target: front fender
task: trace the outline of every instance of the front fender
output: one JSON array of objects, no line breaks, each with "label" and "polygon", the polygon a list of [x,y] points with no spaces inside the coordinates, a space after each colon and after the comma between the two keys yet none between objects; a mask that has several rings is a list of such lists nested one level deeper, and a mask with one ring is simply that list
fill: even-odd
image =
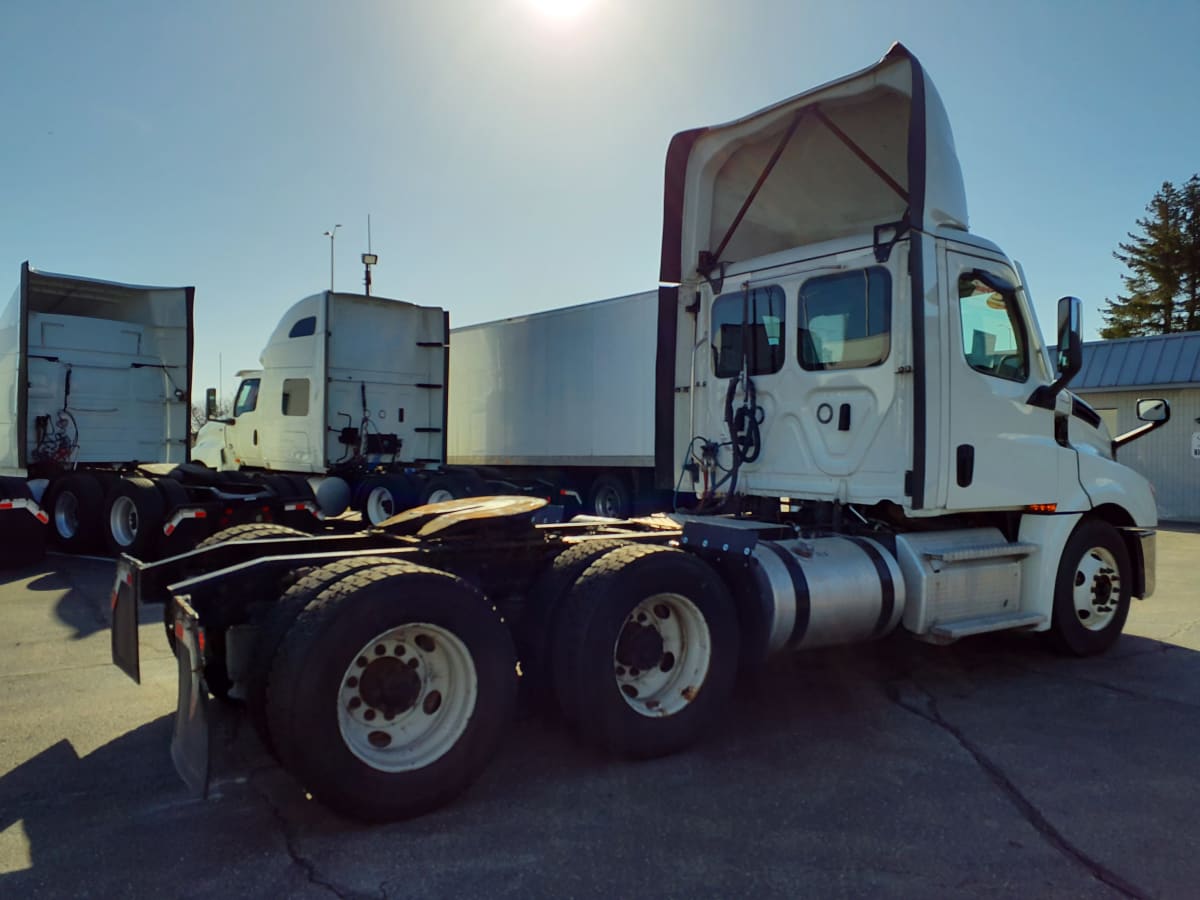
[{"label": "front fender", "polygon": [[195,443],[191,449],[190,457],[192,461],[202,463],[213,470],[220,470],[227,468],[223,463],[222,454],[226,441],[226,425],[211,420],[206,422],[201,427],[197,434]]},{"label": "front fender", "polygon": [[1080,481],[1091,501],[1093,508],[1108,505],[1115,505],[1125,510],[1131,517],[1134,525],[1144,528],[1153,528],[1157,526],[1158,520],[1156,504],[1152,487],[1149,481],[1139,473],[1117,461],[1081,451],[1078,455]]}]

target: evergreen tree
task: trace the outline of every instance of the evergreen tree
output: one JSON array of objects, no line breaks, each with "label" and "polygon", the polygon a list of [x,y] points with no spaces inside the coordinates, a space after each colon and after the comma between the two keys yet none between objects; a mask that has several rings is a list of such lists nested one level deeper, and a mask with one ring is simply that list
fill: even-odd
[{"label": "evergreen tree", "polygon": [[1104,339],[1169,333],[1200,329],[1200,175],[1193,175],[1181,188],[1165,181],[1148,205],[1145,216],[1136,221],[1141,232],[1128,234],[1129,241],[1120,244],[1113,256],[1128,267],[1129,274],[1121,276],[1126,291],[1115,300],[1107,299],[1103,315],[1107,323],[1100,333]]}]

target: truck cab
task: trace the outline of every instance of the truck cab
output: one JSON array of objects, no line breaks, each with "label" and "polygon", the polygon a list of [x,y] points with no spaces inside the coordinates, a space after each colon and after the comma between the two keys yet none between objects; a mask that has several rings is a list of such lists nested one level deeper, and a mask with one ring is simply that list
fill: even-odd
[{"label": "truck cab", "polygon": [[[669,153],[660,303],[659,416],[672,430],[659,432],[660,483],[688,475],[695,491],[890,507],[912,519],[996,511],[1082,512],[1109,506],[1123,525],[1153,526],[1157,519],[1148,482],[1115,461],[1098,415],[1064,389],[1066,378],[1052,365],[1021,270],[997,245],[969,232],[965,190],[947,117],[939,96],[916,59],[898,44],[877,65],[727,125],[678,134]],[[1061,342],[1079,342],[1077,305],[1066,300]]]}]

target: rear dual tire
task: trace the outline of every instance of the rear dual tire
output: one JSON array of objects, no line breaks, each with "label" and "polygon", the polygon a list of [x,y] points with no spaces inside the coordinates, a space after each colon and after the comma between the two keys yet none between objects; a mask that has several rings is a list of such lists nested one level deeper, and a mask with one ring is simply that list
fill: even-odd
[{"label": "rear dual tire", "polygon": [[406,563],[389,563],[348,575],[319,593],[298,616],[280,644],[268,677],[266,712],[271,740],[286,768],[321,802],[349,817],[371,822],[411,817],[445,804],[475,780],[492,756],[512,715],[516,690],[515,654],[505,625],[487,600],[474,588],[452,575]]},{"label": "rear dual tire", "polygon": [[736,609],[725,585],[709,565],[686,552],[666,547],[632,545],[611,550],[587,567],[566,595],[555,626],[554,684],[563,715],[589,744],[615,754],[637,758],[664,756],[690,746],[710,727],[732,691],[737,670],[739,642]]}]

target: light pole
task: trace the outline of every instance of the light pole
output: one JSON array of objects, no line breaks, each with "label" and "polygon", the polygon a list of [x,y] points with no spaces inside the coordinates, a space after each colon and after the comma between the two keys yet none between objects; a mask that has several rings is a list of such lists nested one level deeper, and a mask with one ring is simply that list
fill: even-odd
[{"label": "light pole", "polygon": [[335,224],[331,230],[324,232],[324,236],[330,237],[330,291],[334,292],[334,253],[335,235],[336,229],[342,227],[341,224]]}]

